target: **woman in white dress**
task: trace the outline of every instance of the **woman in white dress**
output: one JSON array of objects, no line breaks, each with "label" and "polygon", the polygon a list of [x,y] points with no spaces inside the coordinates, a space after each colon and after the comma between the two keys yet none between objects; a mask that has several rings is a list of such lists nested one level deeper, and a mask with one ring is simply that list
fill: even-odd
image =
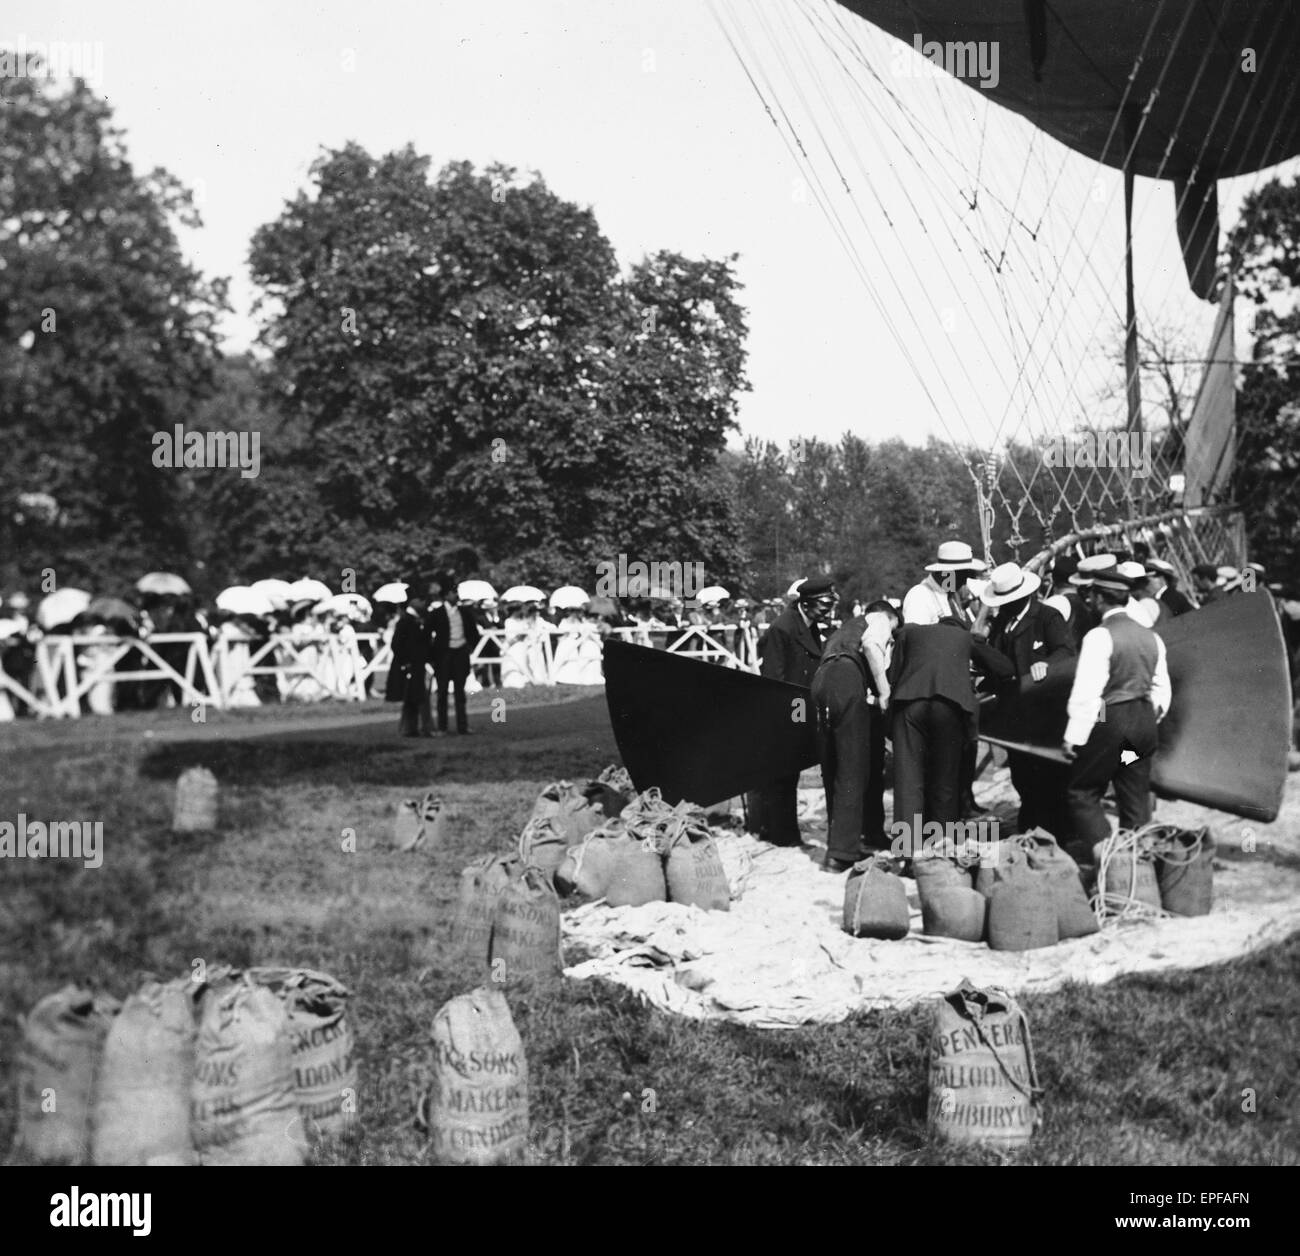
[{"label": "woman in white dress", "polygon": [[249,707],[262,704],[255,687],[255,678],[246,672],[251,663],[250,643],[254,638],[250,629],[235,616],[223,621],[216,631],[221,645],[218,651],[217,680],[229,707]]},{"label": "woman in white dress", "polygon": [[558,624],[559,635],[555,639],[553,671],[555,684],[584,685],[602,685],[604,681],[602,663],[602,635],[598,619],[584,610],[571,610]]},{"label": "woman in white dress", "polygon": [[540,618],[538,603],[528,603],[521,607],[511,607],[504,624],[505,644],[501,661],[501,683],[503,688],[512,689],[522,688],[529,684],[548,684],[545,639],[549,632],[549,625]]}]

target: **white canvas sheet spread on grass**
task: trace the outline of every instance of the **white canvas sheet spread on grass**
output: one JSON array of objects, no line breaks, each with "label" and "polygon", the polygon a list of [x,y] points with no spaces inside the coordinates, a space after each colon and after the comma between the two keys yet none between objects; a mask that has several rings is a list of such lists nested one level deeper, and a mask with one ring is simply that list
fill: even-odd
[{"label": "white canvas sheet spread on grass", "polygon": [[[1264,837],[1255,852],[1243,854],[1224,830],[1215,832],[1226,858],[1216,861],[1214,908],[1209,916],[1120,925],[1093,936],[1027,952],[994,952],[985,945],[922,936],[915,882],[905,879],[912,913],[912,933],[898,942],[851,938],[840,926],[846,876],[823,873],[805,849],[774,848],[747,835],[716,833],[733,891],[731,912],[709,912],[668,902],[612,909],[599,900],[564,914],[566,975],[575,979],[604,978],[629,988],[660,1009],[694,1019],[718,1019],[771,1028],[840,1021],[856,1010],[903,1008],[951,990],[965,976],[978,985],[998,985],[1014,993],[1050,992],[1068,982],[1104,983],[1124,974],[1198,968],[1252,952],[1300,931],[1300,872],[1286,848],[1278,862],[1278,844]],[[1191,824],[1194,817],[1178,815],[1177,822]]]}]

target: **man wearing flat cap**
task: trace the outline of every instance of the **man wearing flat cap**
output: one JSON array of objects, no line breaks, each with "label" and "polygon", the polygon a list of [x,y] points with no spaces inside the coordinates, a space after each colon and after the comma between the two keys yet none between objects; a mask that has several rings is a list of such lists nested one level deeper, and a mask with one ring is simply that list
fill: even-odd
[{"label": "man wearing flat cap", "polygon": [[[1035,596],[1042,583],[1038,575],[1010,561],[993,570],[979,600],[994,612],[988,631],[988,644],[1007,658],[1016,671],[1009,687],[1016,689],[1025,679],[1036,685],[1044,681],[1050,668],[1076,656],[1065,621],[1058,612]],[[1067,830],[1064,806],[1067,774],[1057,765],[1037,755],[1008,750],[1008,765],[1012,782],[1020,798],[1018,829],[1022,833],[1038,826],[1059,837]]]},{"label": "man wearing flat cap", "polygon": [[1066,803],[1074,842],[1083,856],[1112,832],[1100,802],[1108,786],[1114,783],[1121,830],[1135,829],[1151,820],[1150,773],[1158,742],[1157,725],[1170,707],[1171,693],[1164,641],[1151,629],[1137,622],[1127,612],[1134,581],[1120,570],[1112,554],[1085,559],[1072,579],[1101,621],[1084,638],[1067,707],[1068,719],[1062,750],[1071,767]]},{"label": "man wearing flat cap", "polygon": [[[822,654],[824,640],[836,603],[833,581],[827,577],[809,577],[799,584],[796,600],[781,613],[769,627],[760,644],[761,675],[810,689]],[[775,845],[799,846],[803,842],[798,825],[797,791],[799,777],[795,774],[772,782],[768,787],[746,796],[750,830]],[[810,741],[814,736],[813,711],[804,712]]]}]

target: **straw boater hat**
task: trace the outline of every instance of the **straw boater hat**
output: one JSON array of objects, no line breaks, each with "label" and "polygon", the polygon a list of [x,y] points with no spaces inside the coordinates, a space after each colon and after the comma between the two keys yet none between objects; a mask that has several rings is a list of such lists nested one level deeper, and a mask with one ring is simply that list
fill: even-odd
[{"label": "straw boater hat", "polygon": [[1121,577],[1130,581],[1132,585],[1139,586],[1146,582],[1148,573],[1144,564],[1134,561],[1128,561],[1117,564],[1116,573]]},{"label": "straw boater hat", "polygon": [[1134,568],[1140,571],[1145,580],[1145,570],[1140,564],[1132,563],[1117,564],[1114,554],[1101,554],[1080,560],[1079,569],[1069,582],[1081,588],[1096,588],[1118,593],[1132,593],[1136,582],[1127,569]]},{"label": "straw boater hat", "polygon": [[1036,573],[1024,571],[1017,563],[1009,562],[996,567],[991,573],[986,585],[979,594],[982,604],[991,607],[997,607],[1029,597],[1041,586],[1041,579]]},{"label": "straw boater hat", "polygon": [[947,541],[939,545],[936,561],[925,566],[926,572],[959,571],[963,570],[980,571],[987,570],[988,564],[974,556],[970,546],[962,541]]},{"label": "straw boater hat", "polygon": [[1173,565],[1166,561],[1158,558],[1149,558],[1144,566],[1149,574],[1157,574],[1163,577],[1171,586],[1177,582],[1178,574]]}]

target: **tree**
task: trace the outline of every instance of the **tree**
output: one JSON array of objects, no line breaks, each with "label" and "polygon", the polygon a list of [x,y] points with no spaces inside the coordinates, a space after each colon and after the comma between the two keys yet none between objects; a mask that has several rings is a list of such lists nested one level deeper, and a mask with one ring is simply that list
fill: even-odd
[{"label": "tree", "polygon": [[32,581],[43,568],[53,568],[59,584],[85,582],[101,590],[152,567],[184,562],[187,540],[175,517],[185,471],[154,467],[152,435],[184,420],[209,387],[216,354],[215,321],[224,304],[224,284],[206,282],[182,260],[174,224],[199,225],[189,195],[165,170],[136,174],[108,106],[79,80],[65,87],[35,72],[29,61],[27,76],[0,78],[0,429],[7,453],[0,465],[0,548],[7,582]]},{"label": "tree", "polygon": [[278,403],[310,438],[285,458],[314,488],[320,505],[311,545],[374,580],[437,564],[437,554],[476,554],[486,574],[502,580],[570,581],[629,546],[670,550],[643,557],[702,561],[715,573],[735,559],[728,503],[717,494],[716,465],[743,381],[743,324],[729,262],[696,262],[666,254],[646,259],[625,281],[591,211],[558,199],[538,176],[525,181],[510,167],[451,163],[430,183],[427,160],[409,147],[377,159],[355,144],[324,155],[313,165],[314,195],[301,194],[253,238],[252,269],[267,298],[263,343],[273,352],[269,375]]}]

